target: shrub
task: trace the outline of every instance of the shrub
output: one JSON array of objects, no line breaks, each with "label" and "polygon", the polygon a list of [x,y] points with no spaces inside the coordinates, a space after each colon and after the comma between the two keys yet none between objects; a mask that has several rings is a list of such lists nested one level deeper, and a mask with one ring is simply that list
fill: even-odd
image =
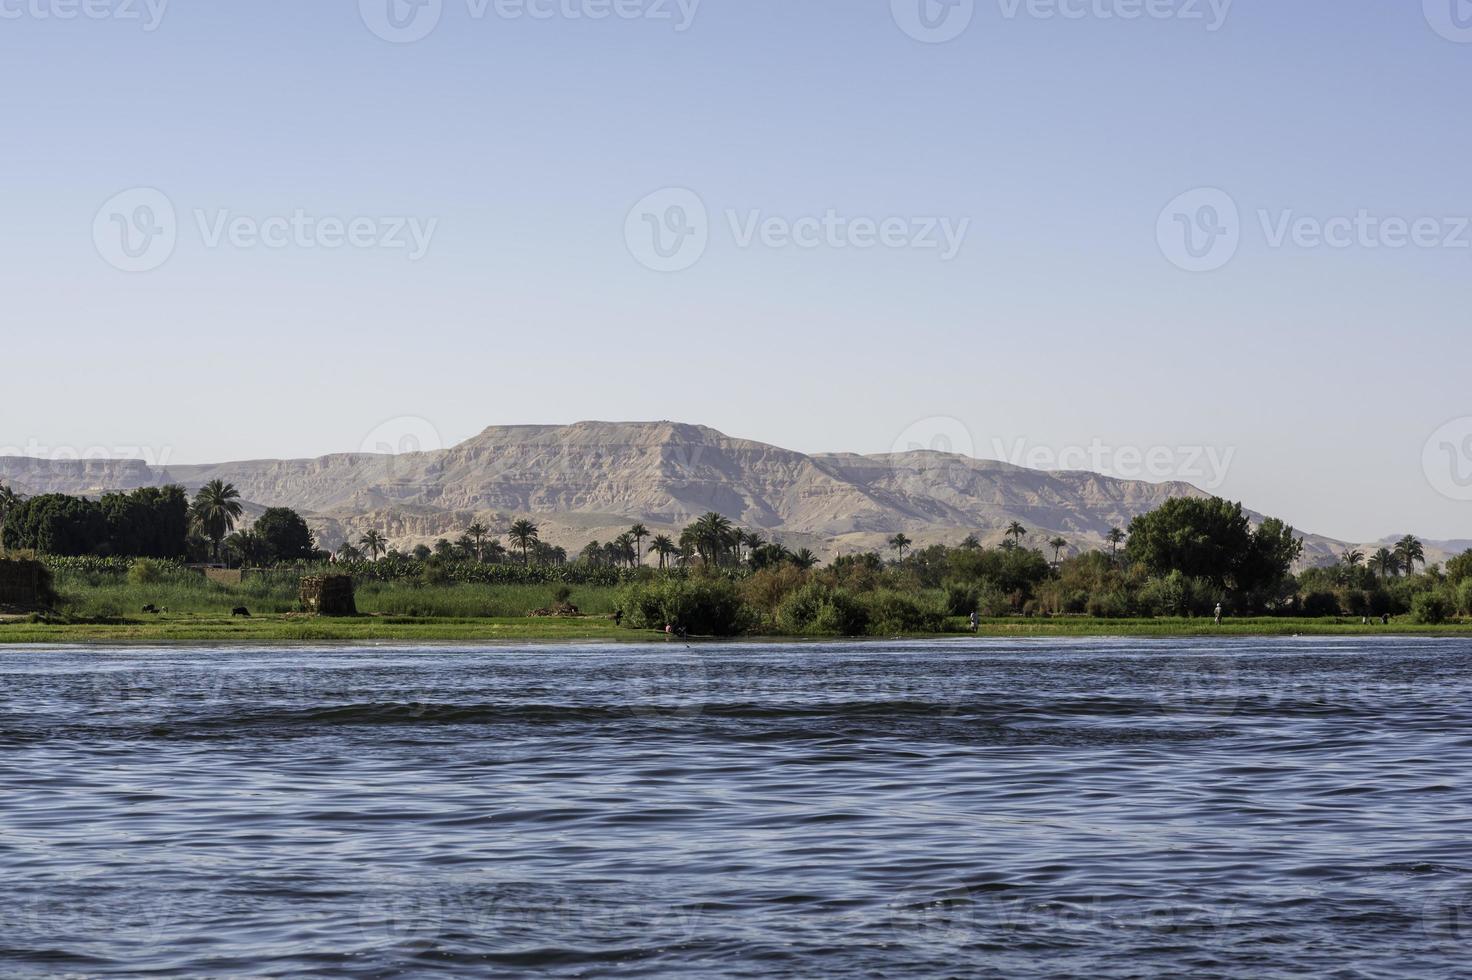
[{"label": "shrub", "polygon": [[956,582],[949,582],[945,586],[947,614],[953,616],[970,616],[973,612],[977,612],[981,603],[981,591],[977,586]]},{"label": "shrub", "polygon": [[1127,593],[1121,590],[1111,590],[1090,597],[1086,609],[1088,615],[1098,618],[1127,618],[1130,614],[1130,602]]},{"label": "shrub", "polygon": [[1458,588],[1457,593],[1457,603],[1459,612],[1463,614],[1472,615],[1472,577],[1463,581]]},{"label": "shrub", "polygon": [[630,584],[620,591],[616,600],[625,613],[625,622],[632,628],[662,630],[667,623],[697,635],[726,636],[741,634],[749,625],[749,618],[736,586],[725,579],[684,580],[671,578],[653,582]]},{"label": "shrub", "polygon": [[165,578],[166,568],[162,563],[155,560],[143,558],[134,562],[128,570],[128,579],[131,584],[140,586],[157,584]]},{"label": "shrub", "polygon": [[1315,618],[1333,617],[1341,614],[1339,599],[1332,592],[1312,592],[1304,597],[1302,607],[1304,616]]},{"label": "shrub", "polygon": [[880,590],[864,596],[862,602],[867,611],[870,623],[869,630],[872,635],[889,635],[909,633],[941,633],[945,626],[945,611],[937,605],[925,604],[906,594],[891,590]]},{"label": "shrub", "polygon": [[1452,612],[1451,603],[1439,593],[1427,592],[1416,595],[1412,602],[1412,615],[1415,622],[1421,624],[1434,625],[1444,623],[1450,616]]},{"label": "shrub", "polygon": [[789,594],[779,605],[776,615],[777,626],[783,633],[796,634],[847,636],[863,635],[869,627],[869,615],[864,605],[844,590],[829,587],[816,583],[810,583]]}]

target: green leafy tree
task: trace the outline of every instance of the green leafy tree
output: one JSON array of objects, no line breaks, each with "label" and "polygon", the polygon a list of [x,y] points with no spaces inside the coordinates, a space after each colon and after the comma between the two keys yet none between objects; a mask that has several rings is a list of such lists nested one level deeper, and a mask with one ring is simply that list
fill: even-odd
[{"label": "green leafy tree", "polygon": [[192,504],[191,516],[197,527],[212,542],[214,558],[219,561],[222,541],[235,527],[237,521],[243,513],[243,506],[240,502],[240,492],[232,485],[218,479],[206,483],[197,493]]},{"label": "green leafy tree", "polygon": [[1161,576],[1177,571],[1188,577],[1203,579],[1219,589],[1235,588],[1245,592],[1271,588],[1285,578],[1303,550],[1292,528],[1275,519],[1266,519],[1255,533],[1240,504],[1216,498],[1173,498],[1154,511],[1132,520],[1126,554],[1134,561],[1143,565],[1152,575]]},{"label": "green leafy tree", "polygon": [[530,565],[530,553],[533,545],[539,541],[539,526],[527,519],[519,519],[512,524],[507,536],[514,545],[520,548],[522,552],[524,565]]},{"label": "green leafy tree", "polygon": [[282,562],[312,560],[316,551],[315,538],[303,518],[290,508],[271,508],[264,512],[251,529],[261,540],[267,560]]}]

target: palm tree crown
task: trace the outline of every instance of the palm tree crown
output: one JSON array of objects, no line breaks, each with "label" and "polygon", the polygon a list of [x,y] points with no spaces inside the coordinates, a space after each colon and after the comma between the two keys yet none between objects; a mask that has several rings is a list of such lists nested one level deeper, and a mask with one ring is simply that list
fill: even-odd
[{"label": "palm tree crown", "polygon": [[531,521],[526,519],[519,519],[512,524],[507,536],[517,546],[522,550],[524,564],[529,564],[529,555],[533,544],[539,541],[539,527]]},{"label": "palm tree crown", "polygon": [[219,560],[221,543],[227,534],[234,530],[237,519],[244,513],[238,490],[232,485],[216,479],[204,485],[198,492],[191,506],[191,516],[195,524],[213,543],[214,559]]}]

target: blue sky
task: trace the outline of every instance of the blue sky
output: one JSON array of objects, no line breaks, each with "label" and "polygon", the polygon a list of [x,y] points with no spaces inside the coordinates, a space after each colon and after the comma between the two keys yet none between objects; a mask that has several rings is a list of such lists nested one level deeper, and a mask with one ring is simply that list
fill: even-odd
[{"label": "blue sky", "polygon": [[[7,391],[0,446],[43,454],[122,449],[177,462],[351,451],[400,426],[451,444],[492,424],[674,418],[805,451],[881,452],[919,442],[1029,461],[1098,459],[1119,475],[1180,476],[1319,533],[1365,539],[1407,529],[1431,537],[1472,537],[1472,505],[1457,478],[1472,474],[1466,319],[1472,296],[1472,202],[1465,90],[1472,68],[1472,5],[1340,1],[1064,0],[1065,18],[1044,1],[978,0],[958,36],[941,44],[913,37],[915,0],[628,0],[558,1],[534,8],[449,0],[399,21],[429,32],[408,44],[382,38],[387,0],[216,4],[89,0],[94,17],[61,18],[82,0],[0,0],[0,191],[7,221],[0,239]],[[663,221],[673,187],[694,194],[704,251],[677,256],[678,272],[650,269],[641,200]],[[1196,272],[1170,228],[1230,230]],[[171,238],[130,238],[148,269],[127,272],[119,236],[163,227]],[[1362,213],[1374,226],[1331,248],[1320,237]],[[965,230],[955,255],[928,246],[944,227]],[[1396,224],[1420,221],[1424,244],[1395,246]],[[969,11],[934,6],[931,22],[953,30]]]}]

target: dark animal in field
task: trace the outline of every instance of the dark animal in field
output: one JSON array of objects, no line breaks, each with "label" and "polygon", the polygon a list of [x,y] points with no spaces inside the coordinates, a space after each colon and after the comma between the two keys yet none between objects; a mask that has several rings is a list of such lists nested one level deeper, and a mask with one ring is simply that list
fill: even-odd
[{"label": "dark animal in field", "polygon": [[251,618],[251,614],[247,607],[236,607],[232,612],[232,617],[236,617]]},{"label": "dark animal in field", "polygon": [[145,614],[151,614],[156,615],[160,613],[160,608],[153,604],[148,604],[143,607],[141,611]]}]

